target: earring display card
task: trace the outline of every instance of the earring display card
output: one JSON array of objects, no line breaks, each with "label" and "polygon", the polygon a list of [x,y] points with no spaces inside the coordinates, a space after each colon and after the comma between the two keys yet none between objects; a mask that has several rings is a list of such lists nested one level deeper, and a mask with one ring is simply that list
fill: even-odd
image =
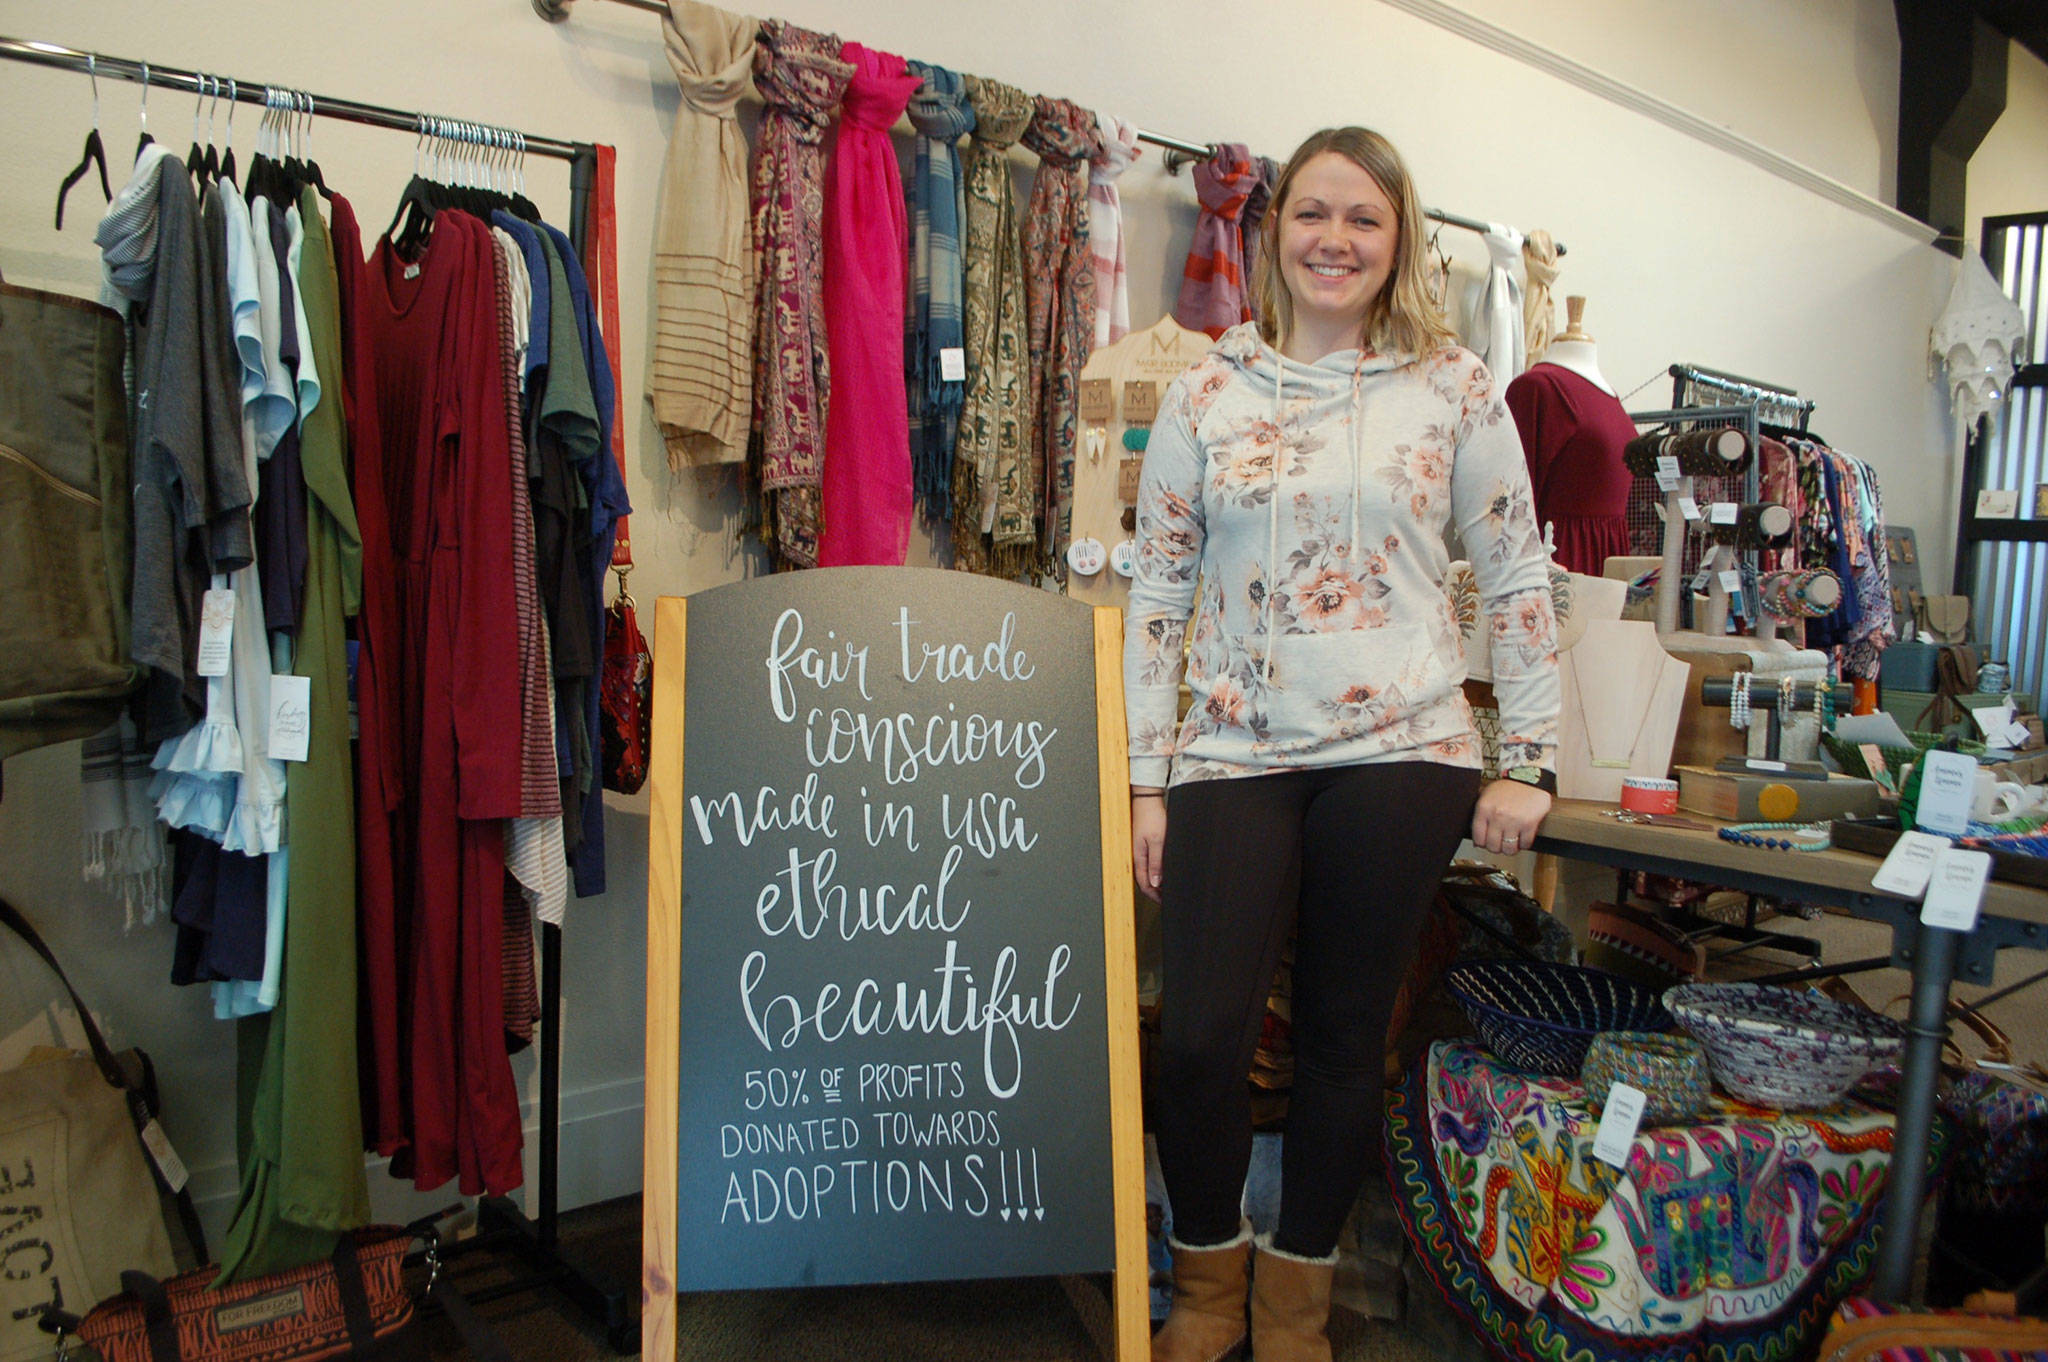
[{"label": "earring display card", "polygon": [[1918,556],[1914,529],[1895,525],[1887,525],[1886,540],[1895,632],[1899,637],[1911,639],[1914,632],[1912,601],[1923,589],[1923,578]]},{"label": "earring display card", "polygon": [[1132,380],[1124,382],[1123,407],[1125,421],[1135,424],[1149,424],[1156,417],[1159,393],[1159,385],[1151,380]]},{"label": "earring display card", "polygon": [[1083,379],[1079,385],[1079,414],[1082,421],[1090,425],[1105,425],[1114,419],[1115,411],[1112,384],[1108,379]]},{"label": "earring display card", "polygon": [[2048,483],[2040,483],[2035,488],[2033,507],[2033,518],[2040,520],[2048,520]]}]

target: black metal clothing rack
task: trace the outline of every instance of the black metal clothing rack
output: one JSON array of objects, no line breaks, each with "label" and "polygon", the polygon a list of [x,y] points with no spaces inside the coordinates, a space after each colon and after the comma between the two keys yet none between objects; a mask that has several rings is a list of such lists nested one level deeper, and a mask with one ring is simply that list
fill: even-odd
[{"label": "black metal clothing rack", "polygon": [[1782,423],[1805,432],[1816,402],[1800,398],[1795,390],[1687,363],[1675,363],[1667,371],[1673,379],[1672,407],[1677,408],[1700,405],[1697,399],[1703,388],[1711,398],[1753,407],[1760,415],[1766,412],[1791,418]]},{"label": "black metal clothing rack", "polygon": [[[486,1301],[551,1285],[602,1328],[614,1352],[630,1351],[628,1296],[562,1252],[559,1237],[559,1158],[562,932],[558,924],[540,924],[541,1029],[537,1218],[530,1218],[509,1198],[485,1198],[477,1208],[483,1234],[447,1246],[444,1259],[482,1251],[513,1252],[531,1269],[511,1280],[464,1291],[469,1300]],[[571,239],[579,255],[583,247],[585,207],[597,159],[594,145],[349,100],[300,92],[302,114],[417,134],[438,127],[477,134],[508,133],[513,140],[493,144],[571,163]],[[169,89],[260,105],[283,87],[78,50],[54,44],[0,37],[0,58]]]}]

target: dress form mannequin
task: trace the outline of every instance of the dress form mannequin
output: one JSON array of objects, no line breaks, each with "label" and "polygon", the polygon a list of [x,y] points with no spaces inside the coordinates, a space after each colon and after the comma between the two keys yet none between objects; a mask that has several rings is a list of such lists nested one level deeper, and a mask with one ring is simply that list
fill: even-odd
[{"label": "dress form mannequin", "polygon": [[1555,338],[1543,356],[1542,362],[1555,364],[1577,374],[1607,394],[1614,395],[1615,390],[1598,368],[1594,339],[1582,329],[1586,298],[1574,295],[1567,298],[1567,329]]}]

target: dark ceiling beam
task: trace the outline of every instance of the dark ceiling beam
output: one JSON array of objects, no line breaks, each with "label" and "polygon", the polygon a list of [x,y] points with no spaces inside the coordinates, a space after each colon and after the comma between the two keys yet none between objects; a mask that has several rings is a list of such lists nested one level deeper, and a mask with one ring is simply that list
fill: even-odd
[{"label": "dark ceiling beam", "polygon": [[1896,207],[1941,232],[1940,248],[1958,256],[1962,253],[1968,161],[2005,107],[2009,40],[2005,33],[1964,5],[1948,0],[1893,0],[1901,53]]}]

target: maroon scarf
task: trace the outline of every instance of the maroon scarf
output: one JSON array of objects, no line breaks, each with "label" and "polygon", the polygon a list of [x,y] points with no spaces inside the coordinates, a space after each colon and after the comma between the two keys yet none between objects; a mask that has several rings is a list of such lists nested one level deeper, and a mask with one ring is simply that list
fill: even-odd
[{"label": "maroon scarf", "polygon": [[1212,160],[1195,165],[1193,175],[1201,209],[1189,251],[1174,316],[1185,327],[1204,331],[1214,340],[1231,327],[1250,319],[1241,232],[1239,222],[1251,194],[1260,179],[1261,166],[1243,144],[1219,144]]},{"label": "maroon scarf", "polygon": [[1064,581],[1064,556],[1071,525],[1078,382],[1093,345],[1095,285],[1088,210],[1089,161],[1102,150],[1094,114],[1066,100],[1038,96],[1022,143],[1041,158],[1025,217],[1023,243],[1028,327],[1029,381],[1034,415],[1029,464],[1030,485],[1041,492],[1040,544],[1049,557],[1051,570]]}]

